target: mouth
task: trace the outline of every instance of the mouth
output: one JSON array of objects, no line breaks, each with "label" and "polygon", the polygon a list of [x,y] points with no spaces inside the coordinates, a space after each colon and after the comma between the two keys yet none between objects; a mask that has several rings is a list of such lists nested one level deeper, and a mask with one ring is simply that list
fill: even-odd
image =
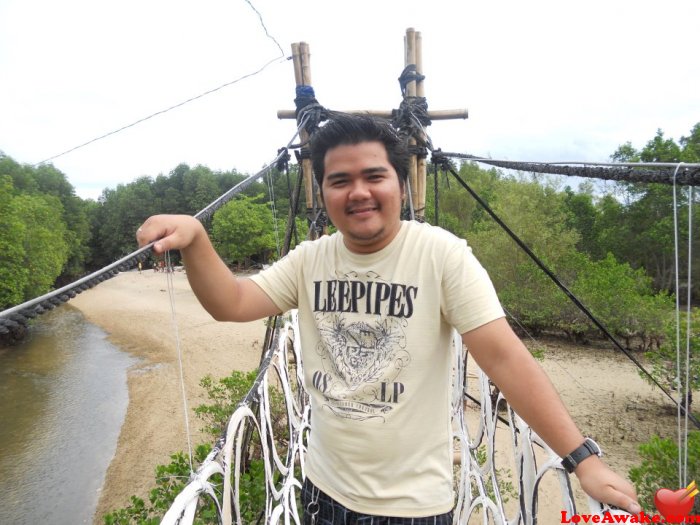
[{"label": "mouth", "polygon": [[349,215],[361,215],[373,212],[378,210],[378,206],[357,206],[347,209],[346,212]]}]

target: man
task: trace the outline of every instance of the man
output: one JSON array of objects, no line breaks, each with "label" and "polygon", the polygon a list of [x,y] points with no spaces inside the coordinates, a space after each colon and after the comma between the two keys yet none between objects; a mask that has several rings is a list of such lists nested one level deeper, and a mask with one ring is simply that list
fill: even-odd
[{"label": "man", "polygon": [[454,500],[452,489],[452,446],[449,405],[451,360],[448,352],[451,331],[456,328],[475,360],[505,395],[511,405],[562,458],[576,450],[574,468],[584,490],[594,498],[639,513],[634,488],[581,445],[585,442],[543,371],[509,327],[488,276],[464,241],[437,227],[399,220],[406,185],[408,158],[405,144],[387,123],[367,117],[340,116],[323,126],[311,139],[312,164],[327,214],[339,233],[301,244],[275,265],[252,278],[236,279],[217,255],[199,221],[187,216],[156,216],[148,219],[136,235],[141,246],[157,238],[155,253],[175,248],[181,250],[192,288],[204,307],[219,321],[251,321],[298,307],[306,384],[312,401],[311,430],[302,498],[306,523],[339,523],[392,517],[391,523],[407,523],[416,518],[426,518],[425,523],[451,523]]}]

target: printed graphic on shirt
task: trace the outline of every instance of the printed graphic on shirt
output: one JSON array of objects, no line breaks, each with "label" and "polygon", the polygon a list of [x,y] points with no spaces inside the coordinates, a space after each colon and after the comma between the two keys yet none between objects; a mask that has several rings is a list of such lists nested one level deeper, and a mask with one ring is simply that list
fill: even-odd
[{"label": "printed graphic on shirt", "polygon": [[386,282],[373,273],[360,276],[353,273],[336,280],[314,282],[314,313],[320,336],[317,352],[322,358],[323,369],[313,372],[313,386],[324,395],[325,407],[340,417],[361,420],[384,417],[396,404],[401,402],[406,387],[400,380],[400,373],[412,360],[406,349],[405,329],[413,312],[418,289],[404,284]]}]

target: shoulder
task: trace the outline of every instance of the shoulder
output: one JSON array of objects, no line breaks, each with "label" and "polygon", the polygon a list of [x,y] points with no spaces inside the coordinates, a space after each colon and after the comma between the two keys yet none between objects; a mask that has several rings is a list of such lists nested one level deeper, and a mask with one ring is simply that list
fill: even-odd
[{"label": "shoulder", "polygon": [[310,260],[327,256],[331,251],[335,250],[339,239],[338,234],[334,234],[330,235],[326,235],[314,240],[307,240],[303,241],[293,248],[284,256],[273,264],[272,267],[278,266],[295,265],[303,265]]},{"label": "shoulder", "polygon": [[407,235],[406,240],[409,242],[424,243],[428,243],[437,247],[442,247],[449,249],[458,245],[466,245],[466,241],[458,237],[452,233],[440,227],[425,223],[414,221],[406,221]]},{"label": "shoulder", "polygon": [[307,254],[315,254],[326,250],[335,249],[339,241],[341,243],[342,235],[337,232],[330,235],[325,235],[313,240],[306,240],[298,244],[294,249],[290,250],[289,254],[293,253],[306,255]]}]

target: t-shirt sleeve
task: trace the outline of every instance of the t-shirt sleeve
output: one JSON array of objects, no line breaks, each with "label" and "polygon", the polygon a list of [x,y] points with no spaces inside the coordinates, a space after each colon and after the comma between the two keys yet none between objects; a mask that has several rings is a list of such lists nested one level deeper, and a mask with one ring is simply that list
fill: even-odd
[{"label": "t-shirt sleeve", "polygon": [[488,273],[473,254],[471,249],[463,239],[452,246],[446,255],[442,284],[442,310],[446,320],[462,334],[504,316],[504,312]]},{"label": "t-shirt sleeve", "polygon": [[255,275],[250,277],[270,298],[281,311],[284,312],[298,307],[298,296],[300,279],[299,268],[300,268],[302,245],[291,251],[284,257],[266,269]]}]

